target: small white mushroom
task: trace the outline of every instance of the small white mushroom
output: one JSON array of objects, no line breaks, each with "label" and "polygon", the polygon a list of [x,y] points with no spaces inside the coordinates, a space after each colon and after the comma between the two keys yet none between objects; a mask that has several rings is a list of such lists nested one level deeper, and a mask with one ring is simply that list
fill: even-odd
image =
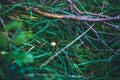
[{"label": "small white mushroom", "polygon": [[56,46],[56,42],[51,42],[51,46],[55,47]]}]

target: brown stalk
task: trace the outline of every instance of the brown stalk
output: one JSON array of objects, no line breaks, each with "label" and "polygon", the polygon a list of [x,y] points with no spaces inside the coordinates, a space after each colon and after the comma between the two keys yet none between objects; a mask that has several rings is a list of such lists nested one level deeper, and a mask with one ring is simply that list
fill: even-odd
[{"label": "brown stalk", "polygon": [[70,15],[57,14],[53,14],[45,12],[42,11],[35,8],[33,8],[33,12],[38,13],[36,14],[40,14],[47,17],[53,18],[66,19],[71,19],[80,21],[93,22],[103,22],[116,21],[120,21],[120,17],[116,17],[104,18],[90,18],[82,16]]}]

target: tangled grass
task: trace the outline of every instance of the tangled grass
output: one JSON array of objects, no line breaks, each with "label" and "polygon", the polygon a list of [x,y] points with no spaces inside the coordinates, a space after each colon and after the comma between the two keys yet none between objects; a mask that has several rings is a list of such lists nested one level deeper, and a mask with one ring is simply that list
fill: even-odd
[{"label": "tangled grass", "polygon": [[[120,55],[119,57],[120,51],[120,12],[120,8],[119,4],[120,0],[113,1],[107,0],[21,0],[20,2],[16,0],[1,0],[0,5],[0,64],[1,62],[0,71],[0,79],[7,80],[23,80],[21,79],[30,80],[87,80],[119,80],[120,70]],[[94,21],[88,21],[92,19]]]}]

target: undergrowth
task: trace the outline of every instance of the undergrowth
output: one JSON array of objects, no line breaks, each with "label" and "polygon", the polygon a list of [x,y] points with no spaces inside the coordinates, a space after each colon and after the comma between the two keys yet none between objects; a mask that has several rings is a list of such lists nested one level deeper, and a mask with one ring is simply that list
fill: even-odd
[{"label": "undergrowth", "polygon": [[[75,21],[76,20],[63,19],[49,18],[39,14],[34,13],[30,7],[36,7],[46,12],[52,13],[72,15],[79,15],[67,2],[66,0],[21,0],[21,2],[14,0],[1,0],[0,3],[0,64],[1,62],[0,71],[0,79],[3,80],[119,80],[120,78],[120,55],[119,57],[120,51],[120,32],[108,26],[101,23],[87,23],[91,26],[94,24],[93,28],[91,28],[95,30],[90,30],[83,36],[79,40],[75,41],[72,45],[63,50],[62,49],[80,35],[82,35],[87,29],[85,22]],[[105,15],[112,16],[116,16],[116,15],[120,16],[119,14],[120,6],[119,7],[120,0],[114,0],[116,1],[110,0],[72,0],[81,11],[86,12],[101,13]],[[47,64],[41,67],[45,62],[55,54],[61,50],[62,51]],[[109,22],[113,24],[120,26],[120,22]],[[26,6],[31,9],[25,11],[22,6]],[[55,45],[50,44],[54,41]],[[110,48],[106,47],[105,42]],[[88,15],[83,15],[86,16],[93,17]]]}]

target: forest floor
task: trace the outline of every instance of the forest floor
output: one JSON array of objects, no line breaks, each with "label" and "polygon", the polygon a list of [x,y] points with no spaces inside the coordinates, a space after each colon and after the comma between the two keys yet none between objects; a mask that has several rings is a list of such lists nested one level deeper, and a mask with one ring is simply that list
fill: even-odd
[{"label": "forest floor", "polygon": [[120,5],[119,7],[120,0],[62,0],[6,0],[1,0],[0,3],[0,64],[1,62],[0,71],[0,79],[5,80],[119,80],[120,78]]}]

